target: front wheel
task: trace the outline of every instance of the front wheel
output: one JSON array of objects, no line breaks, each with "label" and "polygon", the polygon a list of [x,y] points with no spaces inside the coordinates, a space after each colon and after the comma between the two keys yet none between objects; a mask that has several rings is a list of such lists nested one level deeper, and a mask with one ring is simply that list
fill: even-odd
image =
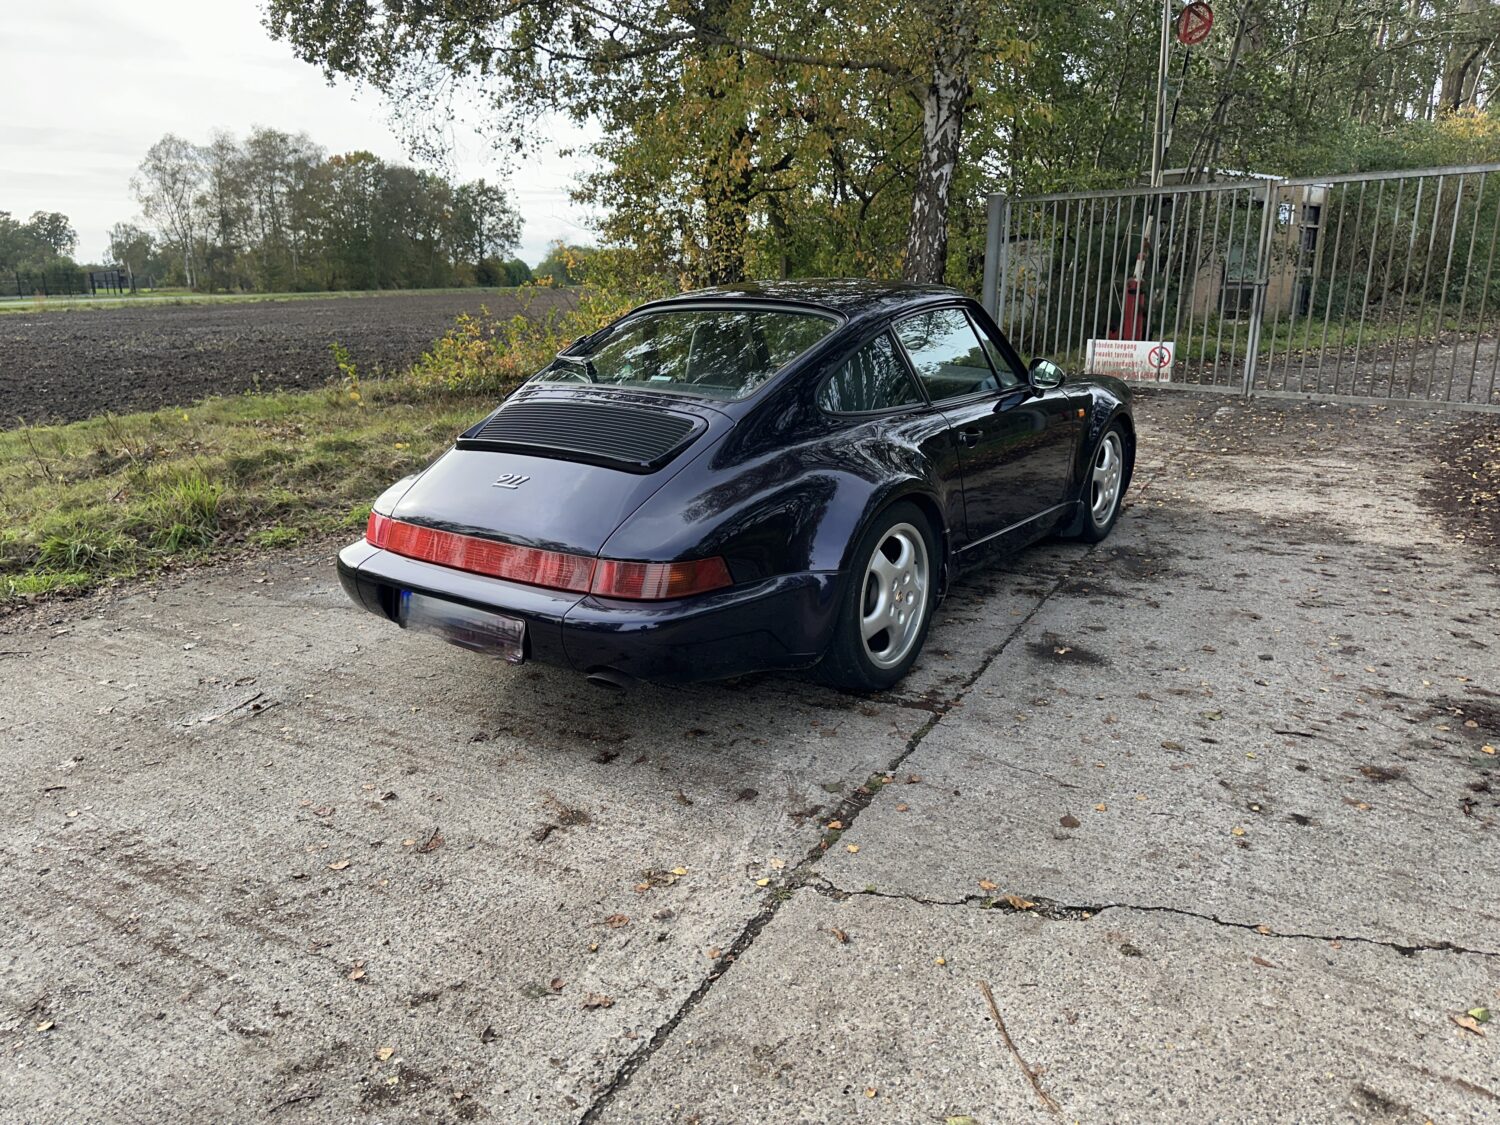
[{"label": "front wheel", "polygon": [[1083,509],[1079,538],[1087,542],[1099,542],[1108,535],[1118,517],[1125,485],[1127,468],[1125,457],[1125,446],[1120,426],[1116,423],[1106,430],[1094,452],[1080,498]]},{"label": "front wheel", "polygon": [[898,683],[912,667],[925,640],[937,594],[937,547],[928,518],[914,504],[900,502],[885,510],[867,527],[851,555],[851,565],[832,642],[820,667],[824,678],[835,686],[854,691],[881,691]]}]

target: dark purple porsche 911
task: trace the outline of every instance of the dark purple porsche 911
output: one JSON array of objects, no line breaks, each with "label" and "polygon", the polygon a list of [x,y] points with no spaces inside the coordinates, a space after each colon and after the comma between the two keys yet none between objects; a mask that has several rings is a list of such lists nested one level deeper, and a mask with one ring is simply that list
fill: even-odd
[{"label": "dark purple porsche 911", "polygon": [[632,678],[686,681],[815,666],[832,684],[867,692],[896,684],[917,660],[937,602],[961,565],[991,547],[1015,549],[1055,533],[1095,541],[1109,534],[1132,474],[1135,435],[1127,386],[1109,377],[1068,378],[1048,360],[1024,365],[980,305],[951,288],[832,280],[770,283],[696,292],[648,304],[568,348],[426,469],[395,484],[376,500],[365,537],[340,552],[339,578],[356,603],[393,621],[514,662],[537,660],[577,669],[599,683],[621,687]]}]

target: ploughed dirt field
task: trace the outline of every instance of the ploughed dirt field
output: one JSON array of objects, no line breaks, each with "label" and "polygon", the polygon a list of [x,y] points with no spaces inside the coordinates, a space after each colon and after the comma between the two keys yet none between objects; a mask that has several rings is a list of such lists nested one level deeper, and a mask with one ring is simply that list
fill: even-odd
[{"label": "ploughed dirt field", "polygon": [[0,316],[0,427],[75,420],[106,412],[121,413],[190,403],[211,395],[262,389],[312,388],[338,375],[329,345],[335,341],[345,347],[363,375],[396,370],[415,362],[460,312],[478,313],[482,305],[499,318],[575,305],[576,293],[566,290],[474,291],[173,305],[144,303],[120,308],[16,313]]},{"label": "ploughed dirt field", "polygon": [[792,676],[607,694],[548,666],[509,668],[396,628],[349,605],[327,549],[309,548],[77,601],[33,605],[0,625],[0,1121],[539,1122],[1293,1122],[1462,1123],[1500,1120],[1500,912],[1500,637],[1492,551],[1453,480],[1455,442],[1493,425],[1489,418],[1158,394],[1139,404],[1140,460],[1122,520],[1103,544],[1051,542],[965,574],[940,609],[922,659],[898,692],[851,698]]}]

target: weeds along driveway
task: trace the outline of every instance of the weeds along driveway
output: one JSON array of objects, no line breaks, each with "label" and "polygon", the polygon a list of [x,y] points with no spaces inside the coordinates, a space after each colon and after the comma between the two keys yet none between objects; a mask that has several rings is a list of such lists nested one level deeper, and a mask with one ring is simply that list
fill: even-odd
[{"label": "weeds along driveway", "polygon": [[1424,508],[1425,417],[1165,398],[1143,404],[1141,461],[1128,512],[1104,545],[1048,544],[968,577],[944,607],[921,666],[899,695],[857,700],[786,677],[609,696],[553,669],[508,670],[395,630],[345,605],[326,557],[219,570],[118,599],[42,607],[0,623],[0,1119],[370,1121],[1057,1120],[1241,1119],[1471,1121],[1500,1115],[1495,1042],[1455,1024],[1468,1008],[1500,1006],[1500,883],[1493,860],[1499,804],[1500,685],[1494,576]]}]

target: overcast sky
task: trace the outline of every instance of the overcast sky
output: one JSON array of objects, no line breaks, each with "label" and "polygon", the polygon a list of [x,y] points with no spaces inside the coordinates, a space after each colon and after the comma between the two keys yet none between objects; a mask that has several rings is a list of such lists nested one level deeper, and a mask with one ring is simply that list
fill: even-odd
[{"label": "overcast sky", "polygon": [[[64,211],[79,233],[79,260],[102,260],[111,224],[140,215],[128,181],[148,147],[169,131],[203,144],[218,127],[242,137],[255,124],[307,134],[330,151],[368,150],[386,159],[412,163],[378,96],[343,83],[330,88],[316,69],[295,59],[289,47],[272,40],[261,26],[258,0],[43,0],[0,0],[0,75],[5,83],[0,122],[0,208],[22,219],[37,210]],[[525,219],[520,257],[535,265],[553,238],[592,242],[588,214],[568,201],[568,189],[583,164],[582,159],[559,156],[559,149],[587,144],[588,136],[564,121],[548,123],[548,141],[517,175],[505,177],[483,138],[465,129],[453,136],[451,175],[502,181]]]}]

